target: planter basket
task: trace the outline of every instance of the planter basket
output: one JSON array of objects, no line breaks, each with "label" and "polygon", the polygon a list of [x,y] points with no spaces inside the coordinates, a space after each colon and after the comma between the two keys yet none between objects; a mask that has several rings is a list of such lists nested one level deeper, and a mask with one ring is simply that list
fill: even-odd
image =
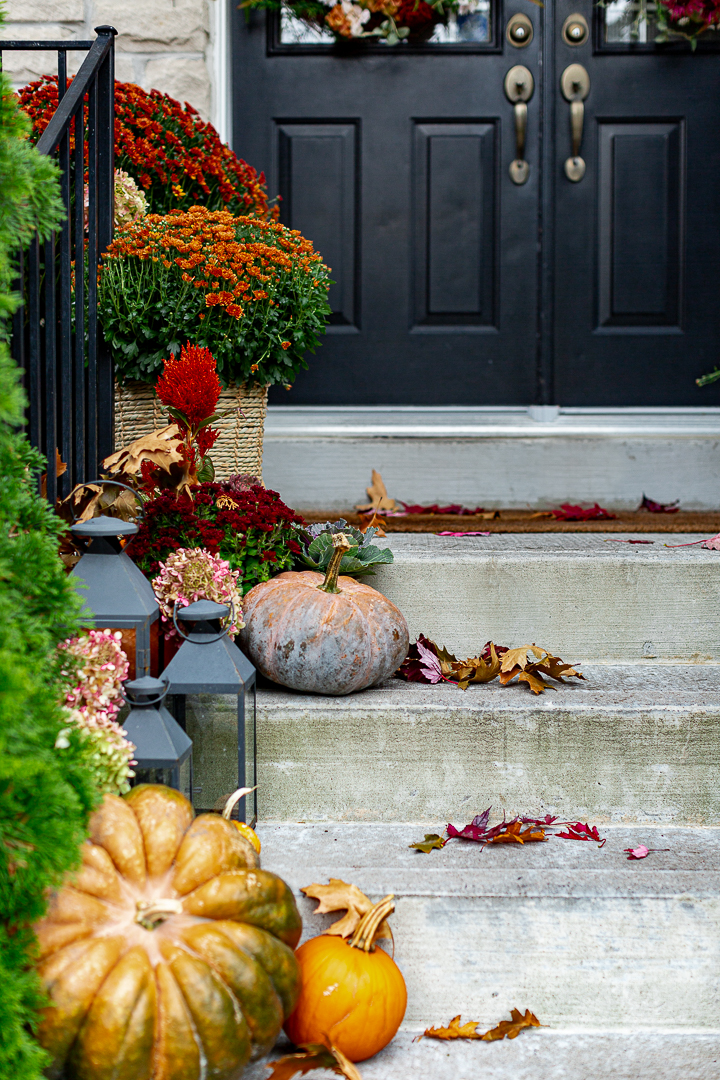
[{"label": "planter basket", "polygon": [[[239,388],[232,385],[222,391],[217,410],[223,412],[240,406],[242,412],[231,413],[214,425],[222,431],[210,453],[215,469],[216,479],[221,480],[238,473],[247,473],[262,479],[262,464],[264,425],[267,409],[268,388],[255,384],[248,388],[243,383]],[[120,449],[140,437],[167,425],[168,417],[151,384],[127,380],[123,385],[115,384],[115,451]]]}]

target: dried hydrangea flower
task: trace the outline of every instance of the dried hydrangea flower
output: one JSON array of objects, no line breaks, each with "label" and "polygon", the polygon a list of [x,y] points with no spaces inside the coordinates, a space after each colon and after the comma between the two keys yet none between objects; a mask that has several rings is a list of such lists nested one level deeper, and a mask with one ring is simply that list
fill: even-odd
[{"label": "dried hydrangea flower", "polygon": [[167,624],[166,638],[176,634],[173,624],[173,613],[176,602],[180,606],[186,606],[200,599],[206,599],[231,606],[232,619],[228,634],[234,637],[244,625],[242,618],[242,600],[239,589],[240,571],[231,569],[227,561],[203,548],[186,549],[181,548],[167,556],[166,562],[160,562],[160,572],[152,583],[161,612],[163,622]]}]

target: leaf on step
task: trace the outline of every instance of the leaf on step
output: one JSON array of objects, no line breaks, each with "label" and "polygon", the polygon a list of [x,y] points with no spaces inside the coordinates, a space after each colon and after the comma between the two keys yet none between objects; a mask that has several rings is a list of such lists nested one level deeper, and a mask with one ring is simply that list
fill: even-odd
[{"label": "leaf on step", "polygon": [[297,1075],[303,1075],[315,1069],[327,1069],[349,1080],[361,1080],[361,1075],[353,1063],[337,1048],[320,1044],[302,1044],[297,1053],[287,1055],[267,1064],[271,1071],[266,1080],[290,1080]]},{"label": "leaf on step", "polygon": [[501,668],[501,662],[493,642],[489,642],[485,648],[489,654],[486,659],[485,652],[479,657],[469,659],[465,661],[455,661],[451,663],[452,678],[456,680],[461,689],[466,689],[469,683],[488,683],[499,676]]},{"label": "leaf on step", "polygon": [[521,844],[546,841],[544,827],[532,822],[529,827],[523,830],[523,822],[518,816],[509,821],[504,821],[493,827],[489,826],[490,807],[481,814],[476,816],[470,824],[465,826],[462,830],[457,830],[452,824],[448,824],[447,829],[448,839],[465,839],[484,844],[513,843]]},{"label": "leaf on step", "polygon": [[[401,500],[399,504],[403,507],[406,514],[441,515],[466,516],[486,515],[483,507],[477,507],[473,509],[464,507],[460,504],[450,504],[445,506],[441,506],[437,504],[428,505],[412,504],[407,504]],[[491,514],[497,515],[497,511],[491,512]]]},{"label": "leaf on step", "polygon": [[582,841],[597,842],[601,848],[606,842],[607,838],[600,837],[596,826],[591,827],[586,823],[576,822],[574,823],[569,823],[567,831],[556,833],[559,838],[570,839]]},{"label": "leaf on step", "polygon": [[712,550],[720,550],[720,534],[716,534],[716,535],[702,542],[701,546],[705,549]]},{"label": "leaf on step", "polygon": [[357,505],[356,509],[363,512],[374,511],[378,512],[387,511],[395,511],[399,509],[398,503],[388,495],[384,482],[380,473],[373,469],[371,485],[365,490],[370,503]]},{"label": "leaf on step", "polygon": [[467,531],[463,532],[441,531],[434,535],[440,536],[461,537],[483,536],[484,537],[492,535],[490,531]]},{"label": "leaf on step", "polygon": [[650,545],[654,544],[654,541],[641,539],[627,539],[605,538],[604,542],[610,542],[623,543],[633,545]]},{"label": "leaf on step", "polygon": [[552,513],[556,520],[569,521],[612,520],[617,517],[596,503],[590,508],[584,508],[579,505],[565,503],[558,509],[553,510]]},{"label": "leaf on step", "polygon": [[424,853],[428,853],[435,849],[442,849],[448,841],[437,834],[425,834],[425,839],[421,842],[417,842],[408,846],[412,849],[416,849]]},{"label": "leaf on step", "polygon": [[428,652],[438,659],[440,674],[450,675],[450,665],[458,660],[453,655],[420,633],[416,642],[410,645],[407,658],[403,662],[398,670],[397,675],[409,681],[424,682],[436,682],[440,680],[428,678],[428,671],[433,672],[437,671],[437,666],[427,659]]},{"label": "leaf on step", "polygon": [[361,519],[359,530],[364,536],[370,528],[374,530],[374,534],[378,537],[386,537],[386,533],[383,528],[388,524],[385,519],[373,511],[360,515]]},{"label": "leaf on step", "polygon": [[638,510],[644,510],[653,513],[664,513],[666,514],[677,513],[679,509],[679,499],[672,503],[668,504],[663,504],[653,501],[643,494],[642,500]]},{"label": "leaf on step", "polygon": [[643,845],[640,845],[636,848],[629,848],[624,850],[628,857],[628,861],[645,859],[650,852],[666,852],[671,850],[669,849],[649,849]]},{"label": "leaf on step", "polygon": [[530,1010],[526,1010],[524,1015],[514,1007],[511,1011],[511,1021],[501,1021],[496,1027],[484,1033],[481,1038],[485,1041],[494,1041],[506,1038],[513,1039],[524,1029],[542,1026],[537,1018]]},{"label": "leaf on step", "polygon": [[464,1024],[461,1023],[461,1015],[454,1017],[447,1027],[433,1028],[428,1028],[424,1031],[423,1036],[444,1040],[467,1039],[486,1041],[495,1041],[507,1038],[512,1040],[524,1029],[542,1026],[535,1015],[528,1009],[524,1015],[517,1009],[513,1008],[511,1012],[511,1020],[501,1022],[493,1028],[481,1034],[476,1031],[480,1023],[469,1021]]},{"label": "leaf on step", "polygon": [[[347,938],[353,934],[361,919],[373,906],[372,901],[355,886],[338,879],[330,879],[329,885],[313,884],[300,889],[303,894],[320,902],[313,914],[322,914],[346,909],[346,914],[322,933]],[[392,934],[387,921],[383,921],[376,936],[392,939]]]},{"label": "leaf on step", "polygon": [[507,650],[502,659],[500,678],[500,683],[505,686],[517,677],[519,682],[526,682],[534,693],[539,694],[549,687],[542,677],[544,675],[562,683],[567,676],[584,680],[584,676],[558,657],[553,655],[546,649],[538,647],[534,644]]}]

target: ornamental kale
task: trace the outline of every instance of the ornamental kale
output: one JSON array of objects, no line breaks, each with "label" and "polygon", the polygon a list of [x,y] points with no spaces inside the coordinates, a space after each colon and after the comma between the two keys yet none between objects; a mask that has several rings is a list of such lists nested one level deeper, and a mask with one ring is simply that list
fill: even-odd
[{"label": "ornamental kale", "polygon": [[293,560],[302,550],[293,526],[303,524],[303,520],[282,502],[279,495],[257,483],[239,492],[229,481],[227,485],[205,482],[193,487],[192,494],[164,491],[146,502],[139,531],[125,549],[143,572],[152,580],[160,573],[161,565],[171,553],[183,549],[202,548],[225,559],[233,570],[240,570],[243,592],[279,573],[292,568]]},{"label": "ornamental kale", "polygon": [[302,547],[296,559],[296,564],[303,564],[323,572],[327,569],[333,552],[332,538],[334,534],[343,533],[354,542],[348,553],[343,557],[340,567],[340,574],[357,577],[376,573],[372,567],[379,564],[388,564],[393,562],[393,554],[389,548],[381,549],[371,543],[377,532],[376,528],[368,528],[365,534],[347,524],[343,518],[333,523],[327,522],[306,526],[296,527],[296,533]]}]

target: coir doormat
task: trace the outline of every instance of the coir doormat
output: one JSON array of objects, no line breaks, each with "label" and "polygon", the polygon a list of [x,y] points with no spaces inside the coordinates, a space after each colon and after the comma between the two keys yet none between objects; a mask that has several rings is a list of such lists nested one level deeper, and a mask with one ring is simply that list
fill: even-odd
[{"label": "coir doormat", "polygon": [[[582,521],[557,520],[551,513],[516,510],[501,510],[479,515],[412,514],[383,517],[385,533],[403,532],[422,533],[455,532],[526,533],[609,533],[694,533],[705,534],[709,537],[720,532],[720,512],[704,512],[650,513],[646,511],[618,512],[613,518]],[[350,526],[362,527],[368,523],[368,516],[352,511],[332,510],[325,512],[299,510],[307,523],[314,523],[344,518]]]}]

